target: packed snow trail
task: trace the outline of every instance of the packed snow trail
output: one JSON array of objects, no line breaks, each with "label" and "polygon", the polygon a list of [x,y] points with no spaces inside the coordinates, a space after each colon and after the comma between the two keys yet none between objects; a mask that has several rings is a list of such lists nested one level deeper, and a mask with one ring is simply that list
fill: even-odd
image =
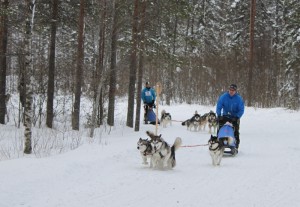
[{"label": "packed snow trail", "polygon": [[[0,162],[0,207],[9,207],[27,206],[34,207],[80,207],[84,206],[95,207],[141,207],[160,207],[171,206],[194,207],[204,206],[217,207],[221,206],[240,207],[264,207],[299,206],[300,179],[298,175],[300,168],[300,142],[295,129],[299,128],[300,118],[300,112],[293,112],[283,109],[260,109],[246,108],[245,114],[241,121],[241,143],[239,153],[236,157],[227,156],[223,158],[220,166],[212,166],[207,146],[189,147],[183,147],[176,151],[177,166],[172,170],[154,170],[142,164],[142,159],[136,147],[136,143],[140,137],[146,138],[146,130],[155,130],[154,125],[142,125],[139,132],[121,125],[115,127],[109,135],[105,135],[100,143],[85,144],[77,149],[64,154],[38,159],[32,156]],[[177,136],[181,137],[184,145],[206,145],[210,136],[207,131],[194,132],[188,130],[179,122],[175,122],[166,128],[159,128],[159,133],[168,143],[172,144]],[[159,107],[171,113],[173,118],[177,120],[187,120],[196,110],[202,114],[214,109],[206,106],[184,105],[164,106]]]}]

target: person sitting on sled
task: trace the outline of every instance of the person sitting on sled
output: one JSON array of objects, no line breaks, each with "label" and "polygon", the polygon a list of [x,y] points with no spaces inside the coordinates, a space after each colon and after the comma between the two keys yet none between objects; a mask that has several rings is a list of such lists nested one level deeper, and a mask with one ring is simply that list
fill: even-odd
[{"label": "person sitting on sled", "polygon": [[236,149],[238,149],[240,142],[239,132],[240,120],[244,113],[244,102],[242,98],[237,92],[237,86],[236,84],[232,84],[229,86],[229,90],[220,96],[217,102],[216,111],[217,117],[218,115],[219,125],[219,129],[229,120],[232,124],[235,130],[234,135],[236,139]]},{"label": "person sitting on sled", "polygon": [[149,82],[146,82],[145,87],[142,91],[141,93],[141,97],[143,101],[144,105],[144,121],[146,125],[148,122],[147,117],[147,113],[149,109],[155,108],[155,103],[156,95],[155,90],[151,87]]}]

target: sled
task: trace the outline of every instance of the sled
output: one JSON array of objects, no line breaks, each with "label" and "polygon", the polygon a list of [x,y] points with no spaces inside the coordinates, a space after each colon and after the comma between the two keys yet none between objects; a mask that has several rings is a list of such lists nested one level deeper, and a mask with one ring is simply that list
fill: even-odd
[{"label": "sled", "polygon": [[230,122],[226,122],[220,129],[218,133],[218,140],[223,142],[225,149],[224,153],[229,154],[230,154],[233,156],[235,156],[237,154],[236,143],[236,139],[234,135],[234,130],[233,126]]},{"label": "sled", "polygon": [[[152,108],[149,108],[147,112],[147,120],[146,121],[147,123],[155,125],[156,123],[156,115]],[[160,124],[159,120],[158,123],[159,124]]]}]

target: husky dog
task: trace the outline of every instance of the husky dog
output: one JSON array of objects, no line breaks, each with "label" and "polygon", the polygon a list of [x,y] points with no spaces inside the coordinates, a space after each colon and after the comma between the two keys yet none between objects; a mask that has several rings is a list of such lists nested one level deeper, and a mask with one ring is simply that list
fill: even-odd
[{"label": "husky dog", "polygon": [[211,110],[208,114],[208,118],[207,116],[208,121],[209,133],[212,134],[212,127],[213,129],[213,133],[215,136],[218,124],[218,122],[216,114],[212,111]]},{"label": "husky dog", "polygon": [[163,128],[166,128],[167,124],[171,124],[169,125],[172,126],[172,118],[170,113],[168,113],[164,110],[162,110],[161,115],[161,121]]},{"label": "husky dog", "polygon": [[194,131],[198,131],[199,129],[201,116],[199,115],[197,111],[195,111],[195,113],[193,117],[183,122],[182,123],[183,127],[184,126],[186,125],[188,130],[192,130],[193,127],[194,129]]},{"label": "husky dog", "polygon": [[144,139],[140,138],[137,143],[137,148],[140,152],[141,156],[143,160],[143,164],[148,164],[147,159],[147,158],[151,159],[152,155],[152,147],[150,141],[148,139]]},{"label": "husky dog", "polygon": [[212,159],[212,163],[214,166],[219,165],[220,165],[224,152],[225,148],[222,141],[219,141],[217,136],[215,136],[211,135],[211,137],[208,142],[209,149],[210,155]]},{"label": "husky dog", "polygon": [[205,131],[207,123],[208,123],[208,113],[206,113],[200,117],[199,131],[200,130],[201,130]]},{"label": "husky dog", "polygon": [[147,130],[146,134],[151,138],[152,152],[152,156],[151,160],[150,167],[162,169],[165,168],[170,169],[175,167],[176,165],[175,152],[181,145],[182,141],[180,137],[176,138],[172,147],[170,147],[168,143],[161,137],[161,135],[158,136],[153,133]]}]

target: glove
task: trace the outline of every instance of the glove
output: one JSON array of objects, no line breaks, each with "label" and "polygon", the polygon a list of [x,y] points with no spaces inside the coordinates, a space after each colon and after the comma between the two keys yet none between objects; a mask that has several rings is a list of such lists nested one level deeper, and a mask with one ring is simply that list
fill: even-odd
[{"label": "glove", "polygon": [[233,117],[232,120],[232,122],[237,122],[238,118],[237,117]]},{"label": "glove", "polygon": [[223,116],[218,116],[218,120],[221,121],[223,120]]}]

